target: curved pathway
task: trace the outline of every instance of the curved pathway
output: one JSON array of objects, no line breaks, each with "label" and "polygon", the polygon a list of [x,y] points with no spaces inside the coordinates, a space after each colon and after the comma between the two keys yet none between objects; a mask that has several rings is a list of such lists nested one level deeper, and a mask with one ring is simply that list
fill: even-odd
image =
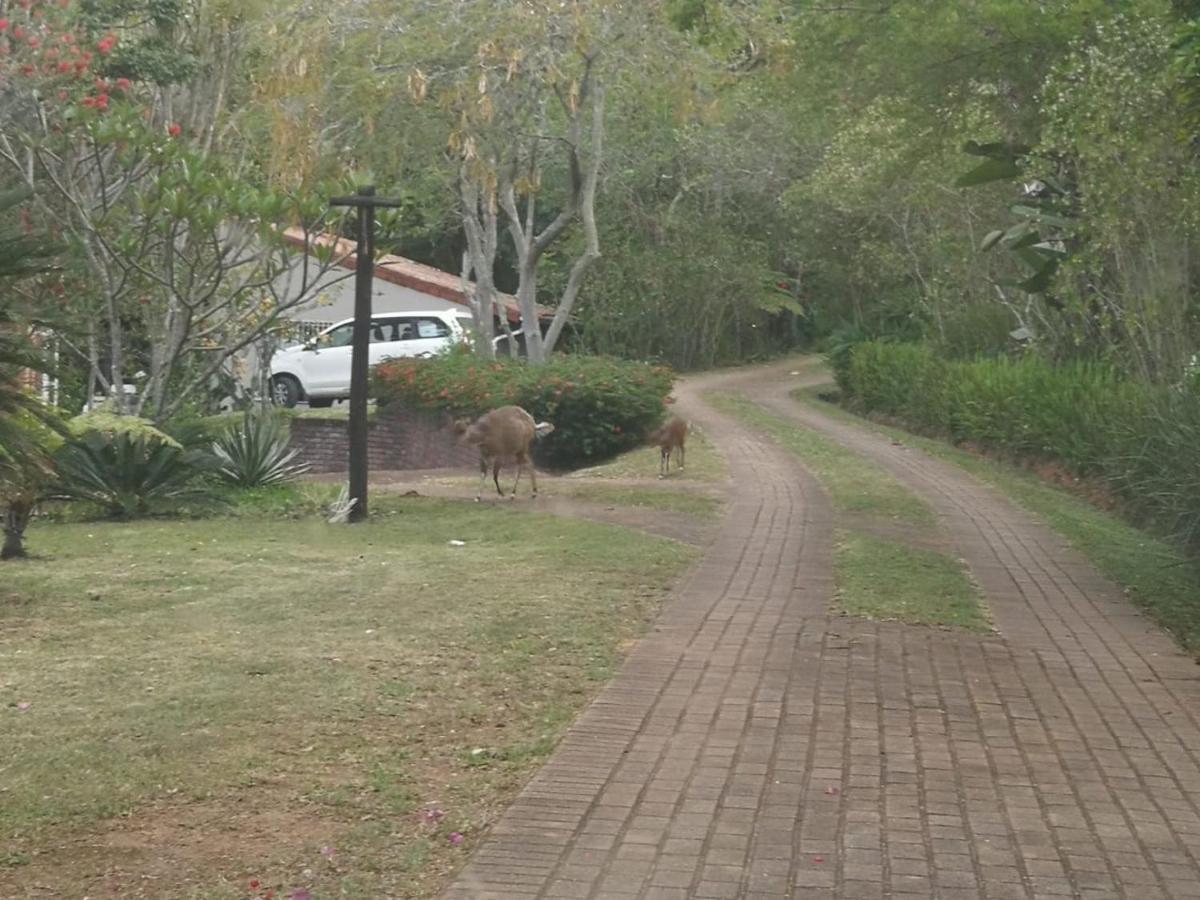
[{"label": "curved pathway", "polygon": [[[681,405],[728,457],[735,496],[718,536],[693,574],[677,589],[658,622],[487,837],[445,898],[853,898],[1200,897],[1200,670],[1057,537],[991,490],[953,467],[796,403],[786,393],[800,382],[776,365],[690,380],[680,391]],[[705,407],[699,395],[709,389],[737,391],[874,459],[931,504],[986,594],[1000,634],[983,637],[831,616],[833,513],[820,487],[794,459],[742,425]]]}]

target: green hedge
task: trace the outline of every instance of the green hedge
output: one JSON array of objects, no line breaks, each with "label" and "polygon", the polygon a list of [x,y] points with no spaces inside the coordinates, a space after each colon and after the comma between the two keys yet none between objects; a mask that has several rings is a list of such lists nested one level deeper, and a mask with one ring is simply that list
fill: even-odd
[{"label": "green hedge", "polygon": [[660,423],[675,376],[668,368],[595,356],[557,356],[543,366],[533,366],[514,360],[485,361],[467,354],[451,354],[430,359],[393,360],[376,367],[372,374],[372,392],[381,406],[396,401],[419,409],[446,411],[456,416],[476,417],[491,409],[510,404],[523,407],[539,421],[553,422],[556,431],[536,444],[535,453],[538,460],[555,467],[590,464],[641,444],[646,434]]},{"label": "green hedge", "polygon": [[838,383],[849,404],[863,411],[887,414],[920,431],[1026,458],[1059,462],[1075,475],[1101,478],[1133,508],[1138,509],[1190,544],[1200,543],[1200,390],[1194,382],[1169,388],[1129,379],[1103,365],[1079,363],[1054,366],[1035,358],[949,361],[922,345],[872,342],[857,345],[837,371]]}]

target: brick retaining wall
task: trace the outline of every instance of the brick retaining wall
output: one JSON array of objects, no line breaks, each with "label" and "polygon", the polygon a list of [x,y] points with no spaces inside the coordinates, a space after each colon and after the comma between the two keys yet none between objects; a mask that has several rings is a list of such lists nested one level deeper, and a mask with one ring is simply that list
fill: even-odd
[{"label": "brick retaining wall", "polygon": [[[478,453],[474,448],[460,446],[451,430],[449,418],[406,409],[397,404],[390,404],[375,415],[368,423],[368,463],[371,470],[394,470],[471,467],[478,465]],[[348,451],[348,421],[344,419],[295,418],[291,423],[291,445],[299,451],[297,461],[309,463],[313,473],[332,473],[346,471]]]}]

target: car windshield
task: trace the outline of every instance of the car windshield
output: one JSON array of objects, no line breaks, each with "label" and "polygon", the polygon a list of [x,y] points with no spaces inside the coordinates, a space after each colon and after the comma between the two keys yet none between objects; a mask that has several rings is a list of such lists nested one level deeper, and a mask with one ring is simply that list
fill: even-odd
[{"label": "car windshield", "polygon": [[348,346],[352,343],[353,333],[353,323],[346,323],[331,330],[320,336],[318,340],[318,345],[322,347],[339,347]]}]

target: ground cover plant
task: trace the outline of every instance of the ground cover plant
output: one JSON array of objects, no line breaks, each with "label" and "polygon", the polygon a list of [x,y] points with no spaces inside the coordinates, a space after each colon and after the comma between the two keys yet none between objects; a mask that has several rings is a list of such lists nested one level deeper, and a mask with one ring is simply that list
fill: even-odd
[{"label": "ground cover plant", "polygon": [[[1,896],[22,896],[38,885],[59,895],[236,898],[309,889],[317,896],[430,897],[603,681],[695,552],[684,545],[605,525],[545,517],[504,507],[379,497],[370,523],[349,528],[246,511],[195,521],[34,523],[41,560],[7,569],[0,593],[0,774]],[[262,503],[282,505],[291,487],[253,491]]]}]

